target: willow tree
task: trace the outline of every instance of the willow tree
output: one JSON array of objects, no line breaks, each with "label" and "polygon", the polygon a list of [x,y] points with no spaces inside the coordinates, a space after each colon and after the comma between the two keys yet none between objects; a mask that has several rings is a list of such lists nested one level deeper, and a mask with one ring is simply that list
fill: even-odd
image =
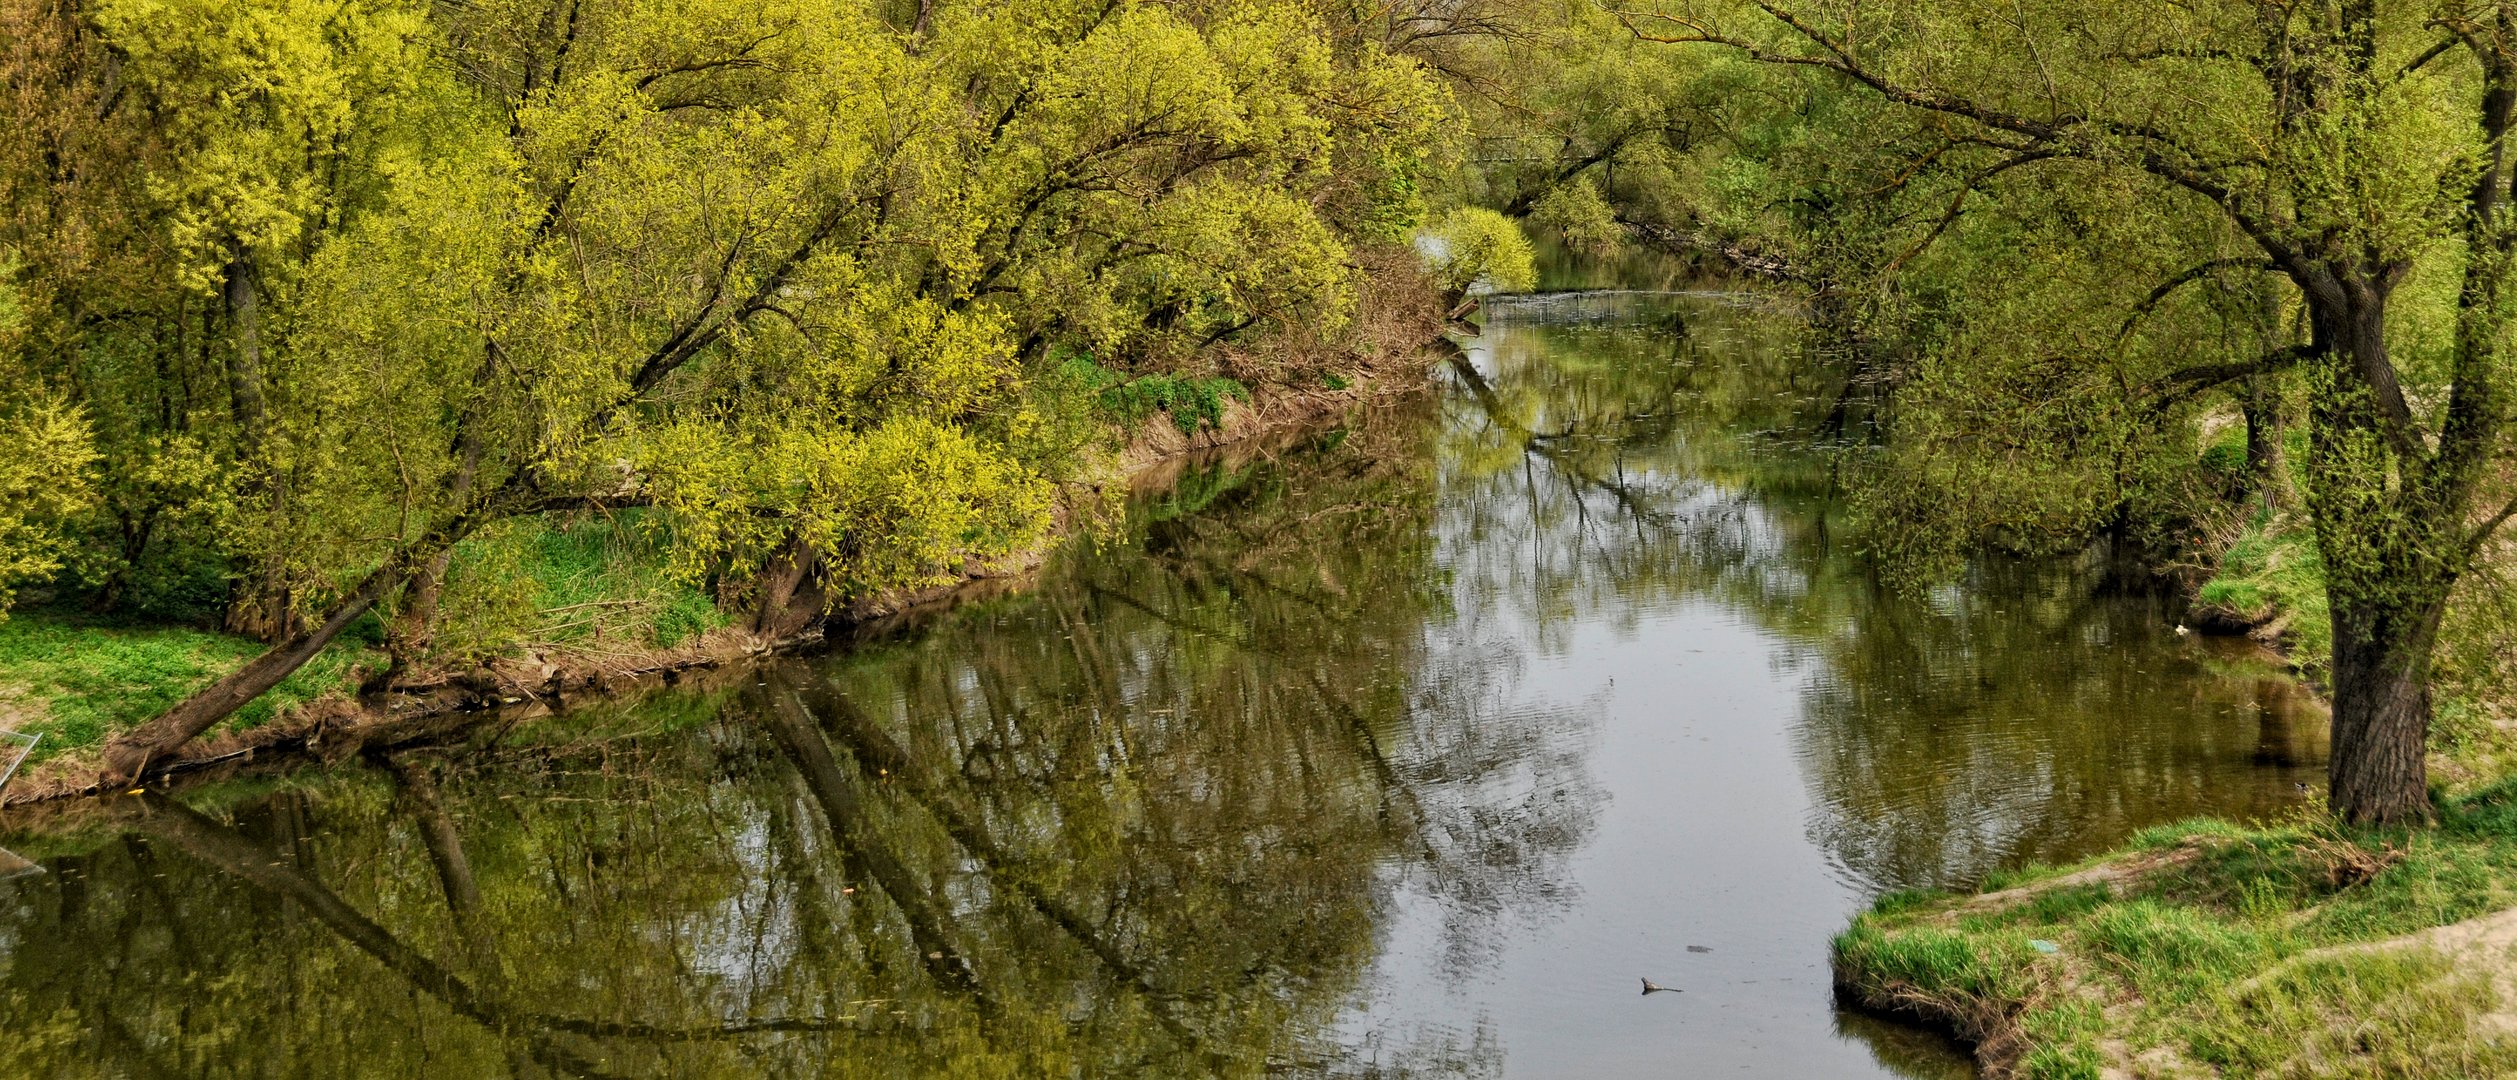
[{"label": "willow tree", "polygon": [[[2449,594],[2511,508],[2482,505],[2505,423],[2509,171],[2501,143],[2517,99],[2517,13],[2498,3],[2455,7],[2362,0],[2293,4],[1796,4],[1754,0],[1742,5],[1677,5],[1624,12],[1628,27],[1650,40],[1716,47],[1765,64],[1810,71],[1932,125],[1981,177],[2072,162],[2192,210],[2290,288],[2307,324],[2304,336],[2263,354],[2196,360],[2159,376],[2161,390],[2188,391],[2270,371],[2297,369],[2310,394],[2306,500],[2326,567],[2334,628],[2332,806],[2353,822],[2405,822],[2429,815],[2425,765],[2430,659]],[[2444,354],[2433,358],[2404,348],[2428,329],[2390,303],[2417,267],[2439,266],[2454,279]],[[2158,281],[2162,291],[2203,278],[2201,268]]]},{"label": "willow tree", "polygon": [[1340,322],[1354,307],[1353,245],[1391,241],[1417,216],[1446,96],[1421,65],[1298,4],[924,3],[906,17],[892,5],[506,0],[456,6],[361,0],[236,5],[202,0],[7,0],[9,109],[38,137],[0,157],[0,242],[27,249],[28,373],[94,413],[108,489],[162,488],[203,513],[229,578],[275,646],[107,748],[108,775],[131,777],[258,696],[378,607],[423,609],[455,546],[501,521],[638,502],[659,511],[675,568],[772,613],[930,581],[1037,541],[1063,455],[1049,345],[1071,344],[1156,367],[1237,335]]}]

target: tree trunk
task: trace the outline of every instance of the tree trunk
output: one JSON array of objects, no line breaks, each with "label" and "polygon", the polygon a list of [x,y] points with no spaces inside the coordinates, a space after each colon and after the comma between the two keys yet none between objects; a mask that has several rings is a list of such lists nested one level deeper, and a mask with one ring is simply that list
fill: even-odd
[{"label": "tree trunk", "polygon": [[433,638],[433,628],[443,584],[454,553],[450,546],[426,562],[410,580],[405,595],[405,602],[386,627],[387,665],[364,682],[360,688],[362,694],[382,693],[411,669],[416,658],[427,649]]},{"label": "tree trunk", "polygon": [[337,603],[322,621],[297,633],[138,728],[116,737],[105,746],[103,782],[111,786],[139,780],[150,763],[168,758],[193,739],[284,680],[318,653],[404,579],[398,560],[372,572],[358,588]]},{"label": "tree trunk", "polygon": [[2259,375],[2247,380],[2242,392],[2241,402],[2246,428],[2246,477],[2259,496],[2264,510],[2268,513],[2275,510],[2286,484],[2286,467],[2281,441],[2280,398],[2276,376]]},{"label": "tree trunk", "polygon": [[2444,604],[2430,604],[2425,610],[2378,618],[2338,606],[2334,610],[2334,694],[2329,800],[2335,811],[2354,824],[2401,825],[2427,821],[2431,811],[2426,772],[2426,742],[2432,716],[2426,656]]},{"label": "tree trunk", "polygon": [[[239,242],[226,269],[223,293],[235,335],[235,349],[226,370],[236,434],[237,455],[249,475],[255,476],[270,511],[276,512],[283,500],[281,484],[266,462],[268,412],[262,363],[262,339],[256,271],[250,254]],[[221,625],[225,631],[275,644],[304,628],[295,611],[283,557],[274,552],[255,552],[257,564],[231,597]]]},{"label": "tree trunk", "polygon": [[823,597],[815,581],[819,559],[809,543],[799,535],[793,535],[760,571],[756,585],[751,626],[753,632],[769,640],[778,640],[800,632],[823,613]]},{"label": "tree trunk", "polygon": [[2386,287],[2362,281],[2326,293],[2314,319],[2317,343],[2328,348],[2312,377],[2318,381],[2311,415],[2308,500],[2326,573],[2333,634],[2333,710],[2329,794],[2332,811],[2353,824],[2395,825],[2425,822],[2431,815],[2425,759],[2430,722],[2429,659],[2448,597],[2464,565],[2462,513],[2440,513],[2420,500],[2430,464],[2407,453],[2403,435],[2389,432],[2387,416],[2398,393],[2384,335]]}]

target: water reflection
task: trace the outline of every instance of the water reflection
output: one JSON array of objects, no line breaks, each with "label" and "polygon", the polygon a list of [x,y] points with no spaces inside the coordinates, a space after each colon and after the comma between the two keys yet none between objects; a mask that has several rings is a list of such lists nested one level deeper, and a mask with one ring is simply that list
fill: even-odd
[{"label": "water reflection", "polygon": [[2096,566],[1984,560],[1964,580],[1919,599],[1878,583],[1845,525],[1838,467],[1861,448],[1859,389],[1799,348],[1787,317],[1760,317],[1756,298],[1609,292],[1538,297],[1505,306],[1493,340],[1455,364],[1462,418],[1450,425],[1446,563],[1466,570],[1476,608],[1518,610],[1544,648],[1562,650],[1567,628],[1605,622],[1624,632],[1679,603],[1711,600],[1774,638],[1773,674],[1804,686],[1791,738],[1811,798],[1810,834],[1865,889],[1966,885],[2002,865],[2071,859],[2110,845],[2139,826],[2205,814],[2264,818],[2298,806],[2297,783],[2317,781],[2324,753],[2321,708],[2252,646],[2177,638],[2168,599],[2102,593]]},{"label": "water reflection", "polygon": [[1552,904],[1597,800],[1582,774],[1582,729],[1561,712],[1493,713],[1515,679],[1511,664],[1427,653],[1445,596],[1429,563],[1430,482],[1421,409],[1356,436],[1322,438],[1279,459],[1215,464],[1120,545],[1068,554],[1036,595],[961,614],[913,640],[812,665],[782,662],[717,692],[580,715],[485,746],[409,749],[233,806],[119,799],[53,860],[60,884],[9,892],[8,1026],[0,1069],[16,1076],[91,1067],[118,1074],[971,1075],[1493,1074],[1501,1047],[1437,1034],[1379,1045],[1367,1059],[1317,1038],[1356,990],[1395,886],[1408,882],[1442,898],[1447,963],[1468,972],[1491,948],[1496,920]]},{"label": "water reflection", "polygon": [[[515,728],[485,728],[289,779],[106,802],[5,838],[54,872],[0,883],[0,1075],[1023,1076],[1966,1075],[1939,1041],[1830,1010],[1825,937],[1879,888],[1972,879],[2021,858],[2065,859],[2177,815],[2278,812],[2321,757],[2316,714],[2262,664],[2171,636],[2147,601],[2094,595],[2074,566],[1991,564],[1934,598],[1881,590],[1847,542],[1835,469],[1862,433],[1860,394],[1801,348],[1791,317],[1736,297],[1591,294],[1506,303],[1433,399],[1261,454],[1201,464],[1112,536],[1053,558],[1035,592],[966,607],[891,642]],[[1638,973],[1687,991],[1636,998]]]}]

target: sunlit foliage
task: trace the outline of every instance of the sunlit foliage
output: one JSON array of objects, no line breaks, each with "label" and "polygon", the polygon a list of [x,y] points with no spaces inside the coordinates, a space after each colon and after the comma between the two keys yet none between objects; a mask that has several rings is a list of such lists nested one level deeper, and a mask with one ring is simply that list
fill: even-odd
[{"label": "sunlit foliage", "polygon": [[[278,642],[328,636],[365,608],[431,613],[450,549],[497,520],[649,502],[675,572],[725,598],[780,553],[803,552],[824,603],[937,581],[965,564],[1033,547],[1051,520],[1050,485],[1086,451],[1054,353],[1083,347],[1133,375],[1196,368],[1209,345],[1334,332],[1357,315],[1357,248],[1398,243],[1426,213],[1418,177],[1441,155],[1448,91],[1373,24],[1298,3],[924,5],[506,0],[455,6],[362,0],[234,4],[207,0],[11,0],[0,11],[14,140],[0,155],[0,243],[13,246],[25,345],[9,361],[26,382],[64,395],[36,416],[57,436],[83,415],[98,461],[45,513],[73,517],[77,580],[103,606],[144,602]],[[29,467],[79,470],[75,452],[54,448]],[[428,640],[418,626],[393,635],[397,650]]]}]

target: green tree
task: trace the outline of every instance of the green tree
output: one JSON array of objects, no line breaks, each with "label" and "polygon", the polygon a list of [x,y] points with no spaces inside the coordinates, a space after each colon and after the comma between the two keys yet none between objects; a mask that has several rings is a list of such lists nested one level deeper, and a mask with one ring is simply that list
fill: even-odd
[{"label": "green tree", "polygon": [[1352,17],[1299,4],[838,5],[516,0],[454,7],[322,0],[310,4],[111,0],[75,7],[11,0],[10,107],[33,137],[0,160],[1,242],[18,246],[29,319],[24,367],[90,416],[103,467],[83,572],[113,604],[123,582],[169,561],[224,583],[228,626],[275,641],[272,650],[112,746],[109,770],[126,777],[210,728],[378,608],[394,613],[396,662],[419,646],[453,550],[497,522],[632,503],[652,504],[675,570],[739,604],[765,629],[883,589],[923,585],[1036,542],[1050,521],[1050,483],[1077,452],[1051,346],[1079,346],[1134,369],[1192,366],[1208,345],[1335,329],[1357,310],[1356,248],[1397,243],[1423,212],[1418,177],[1436,156],[1449,97],[1422,64]]},{"label": "green tree", "polygon": [[[2175,207],[2243,255],[2214,258],[2283,278],[2306,319],[2304,338],[2235,359],[2184,354],[2154,375],[2153,388],[2172,395],[2295,367],[2310,394],[2307,502],[2327,567],[2335,629],[2332,805],[2351,821],[2396,822],[2427,816],[2428,668],[2443,608],[2478,547],[2508,515],[2479,507],[2487,471],[2504,446],[2509,174],[2500,148],[2517,94],[2517,59],[2505,47],[2517,14],[2493,3],[2440,12],[2427,5],[2376,3],[2144,5],[1790,5],[1760,1],[1744,5],[1678,5],[1627,12],[1625,22],[1647,40],[1710,45],[1759,63],[1809,72],[1930,127],[1970,164],[1960,194],[2013,169],[2049,169]],[[2428,266],[2446,283],[2439,312],[2404,311],[2395,299]],[[2153,278],[2161,292],[2203,278],[2209,267]]]}]

